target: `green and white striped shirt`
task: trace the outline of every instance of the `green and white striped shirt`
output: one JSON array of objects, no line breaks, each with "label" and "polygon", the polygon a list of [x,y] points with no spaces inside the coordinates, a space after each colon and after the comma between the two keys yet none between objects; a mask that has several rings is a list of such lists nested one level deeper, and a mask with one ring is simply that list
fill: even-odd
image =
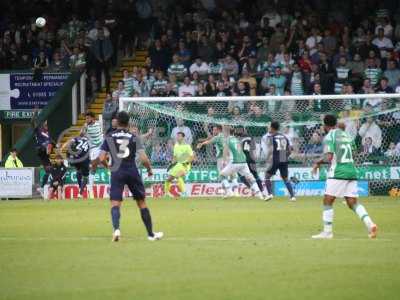
[{"label": "green and white striped shirt", "polygon": [[128,78],[123,78],[124,85],[124,89],[128,92],[126,93],[132,94],[134,89],[135,81],[134,83],[135,79],[131,77],[126,77]]},{"label": "green and white striped shirt", "polygon": [[364,74],[365,78],[370,79],[372,85],[376,85],[380,79],[382,75],[382,70],[379,68],[367,68],[366,70],[365,68]]},{"label": "green and white striped shirt", "polygon": [[99,122],[96,121],[91,124],[87,124],[86,127],[86,134],[89,140],[91,149],[92,148],[99,147],[102,143],[103,139],[103,135],[102,128]]},{"label": "green and white striped shirt", "polygon": [[183,64],[179,63],[174,64],[174,63],[170,65],[168,69],[168,74],[176,75],[176,77],[181,79],[187,74],[187,70],[185,66]]},{"label": "green and white striped shirt", "polygon": [[222,73],[223,67],[223,65],[218,63],[219,64],[215,64],[211,63],[209,65],[209,74],[217,74],[217,75]]},{"label": "green and white striped shirt", "polygon": [[156,80],[153,85],[153,90],[155,90],[157,92],[164,92],[166,89],[167,84],[168,84],[167,80],[163,79],[159,80]]},{"label": "green and white striped shirt", "polygon": [[342,91],[343,85],[345,81],[349,79],[351,69],[346,67],[340,67],[336,68],[336,76],[337,80],[335,82],[334,91],[336,94],[340,94]]},{"label": "green and white striped shirt", "polygon": [[291,85],[290,87],[292,95],[302,95],[304,94],[303,85],[302,76],[301,72],[293,72],[292,78],[291,81]]}]

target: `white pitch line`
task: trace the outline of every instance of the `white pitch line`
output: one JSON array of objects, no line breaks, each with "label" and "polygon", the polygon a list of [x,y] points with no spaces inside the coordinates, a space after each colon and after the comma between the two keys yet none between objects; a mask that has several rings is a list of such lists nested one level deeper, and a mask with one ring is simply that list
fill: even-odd
[{"label": "white pitch line", "polygon": [[[97,237],[93,236],[79,237],[31,237],[23,238],[25,237],[0,236],[0,241],[79,241],[102,240],[109,240],[111,237]],[[250,242],[263,241],[267,242],[272,240],[266,237],[258,238],[239,238],[217,237],[199,237],[195,238],[175,237],[165,237],[165,241],[182,241],[205,242],[211,242],[215,241],[228,242]],[[365,238],[333,238],[332,241],[371,241],[367,237]],[[122,240],[137,241],[142,241],[146,240],[145,238],[123,237],[122,236]],[[296,240],[309,241],[313,241],[315,240],[311,238],[285,238],[282,240]],[[389,242],[393,241],[392,239],[382,238],[377,238],[376,241],[384,241]]]}]

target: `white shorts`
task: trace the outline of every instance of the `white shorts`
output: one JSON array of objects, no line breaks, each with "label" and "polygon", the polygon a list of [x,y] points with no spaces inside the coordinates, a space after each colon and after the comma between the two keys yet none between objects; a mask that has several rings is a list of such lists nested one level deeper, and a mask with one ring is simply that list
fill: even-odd
[{"label": "white shorts", "polygon": [[90,160],[92,161],[96,160],[99,156],[101,152],[101,151],[100,147],[94,147],[90,149]]},{"label": "white shorts", "polygon": [[217,169],[220,174],[221,172],[228,163],[224,158],[218,158],[217,161]]},{"label": "white shorts", "polygon": [[220,175],[227,177],[232,175],[236,175],[236,173],[238,173],[243,176],[247,178],[252,178],[253,176],[250,171],[248,167],[247,163],[233,163],[231,162],[227,164],[220,173]]},{"label": "white shorts", "polygon": [[326,184],[325,195],[333,196],[338,198],[349,197],[354,198],[358,198],[358,188],[357,181],[355,180],[349,180],[331,179],[327,179]]}]

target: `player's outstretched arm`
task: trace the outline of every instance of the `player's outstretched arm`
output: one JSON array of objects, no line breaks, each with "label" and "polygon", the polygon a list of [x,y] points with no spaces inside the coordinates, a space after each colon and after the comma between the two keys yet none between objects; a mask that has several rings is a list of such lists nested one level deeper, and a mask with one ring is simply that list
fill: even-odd
[{"label": "player's outstretched arm", "polygon": [[146,133],[141,135],[140,137],[143,141],[143,139],[147,139],[148,137],[152,136],[153,132],[154,132],[153,128],[150,128]]},{"label": "player's outstretched arm", "polygon": [[149,177],[153,175],[153,173],[151,163],[147,155],[143,149],[139,150],[138,151],[138,155],[139,159],[143,165],[146,169]]},{"label": "player's outstretched arm", "polygon": [[325,153],[320,159],[315,162],[312,171],[312,173],[315,175],[319,169],[322,164],[330,164],[333,158],[333,153],[327,152],[329,153]]}]

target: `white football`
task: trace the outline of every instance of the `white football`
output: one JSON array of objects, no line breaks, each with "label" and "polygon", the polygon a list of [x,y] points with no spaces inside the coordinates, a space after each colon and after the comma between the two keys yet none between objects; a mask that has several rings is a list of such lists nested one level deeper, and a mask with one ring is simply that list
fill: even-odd
[{"label": "white football", "polygon": [[46,21],[43,17],[39,17],[37,18],[35,23],[37,27],[41,28],[45,26],[46,25]]}]

